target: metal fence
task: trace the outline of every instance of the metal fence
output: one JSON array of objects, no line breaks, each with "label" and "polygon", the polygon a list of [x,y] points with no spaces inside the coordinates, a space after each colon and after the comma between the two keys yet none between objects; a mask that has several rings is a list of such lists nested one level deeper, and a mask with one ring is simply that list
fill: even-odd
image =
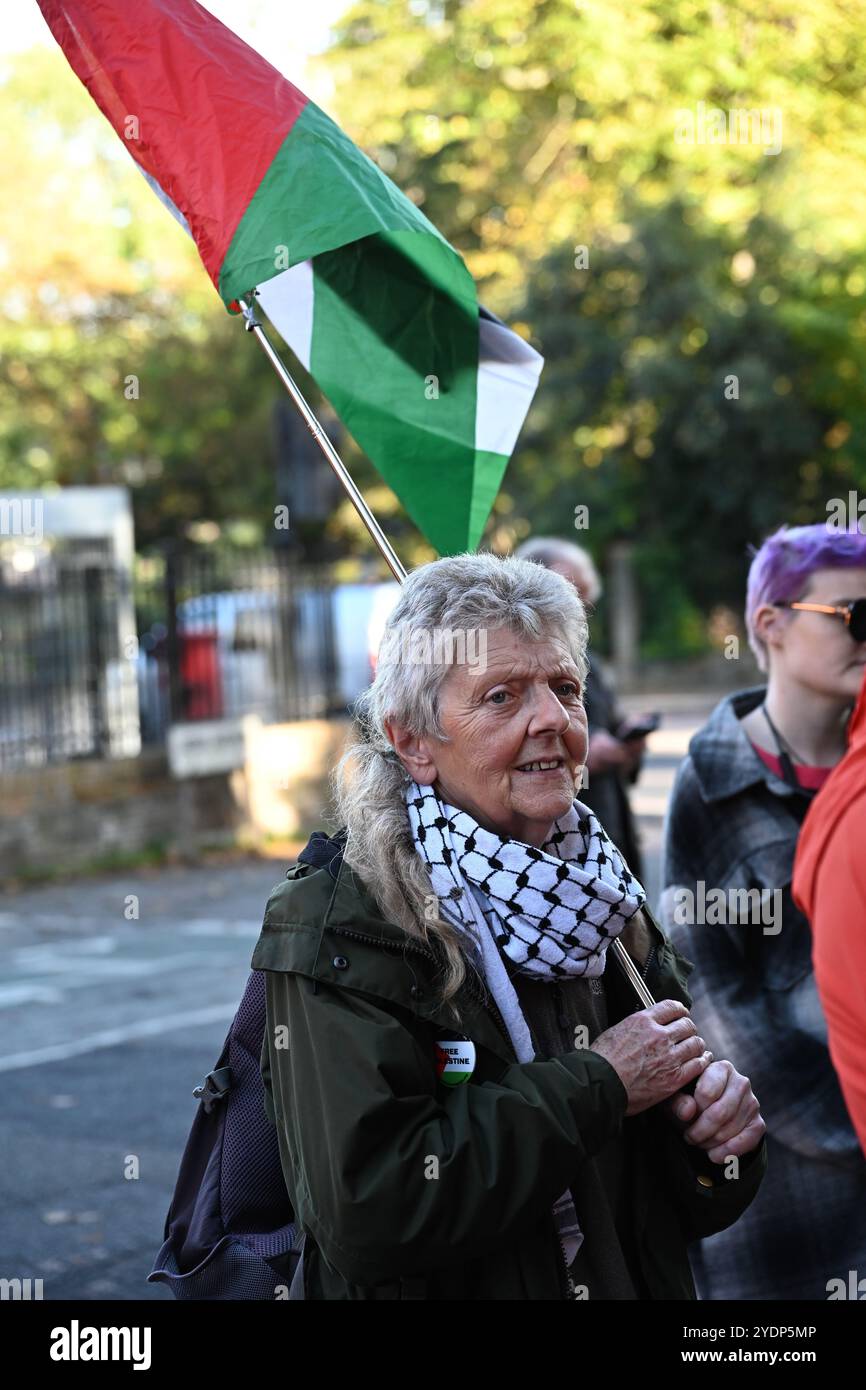
[{"label": "metal fence", "polygon": [[369,667],[358,622],[343,623],[341,646],[355,649],[338,653],[338,620],[345,606],[336,601],[341,591],[328,567],[299,565],[283,550],[214,555],[175,546],[153,559],[138,562],[134,576],[112,566],[108,557],[93,552],[77,563],[54,559],[22,574],[0,569],[0,767],[9,769],[96,756],[135,756],[143,745],[161,743],[171,722],[229,718],[256,712],[266,721],[327,717],[344,711],[369,678]]}]

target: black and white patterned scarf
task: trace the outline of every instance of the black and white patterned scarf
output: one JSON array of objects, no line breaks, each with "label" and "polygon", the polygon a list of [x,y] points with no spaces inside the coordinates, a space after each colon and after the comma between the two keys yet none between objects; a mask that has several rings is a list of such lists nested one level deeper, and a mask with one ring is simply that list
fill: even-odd
[{"label": "black and white patterned scarf", "polygon": [[469,897],[470,886],[478,890],[498,920],[497,944],[522,971],[540,979],[553,981],[575,976],[598,977],[604,972],[607,948],[647,899],[645,892],[591,810],[576,798],[568,812],[555,822],[549,839],[540,849],[483,828],[469,813],[442,802],[432,787],[411,783],[404,794],[416,849],[425,862],[444,915],[473,932],[478,916]]},{"label": "black and white patterned scarf", "polygon": [[[607,949],[646,900],[645,892],[589,807],[575,798],[569,811],[555,822],[549,839],[539,848],[485,829],[469,813],[442,801],[431,786],[421,786],[412,780],[404,793],[416,850],[426,864],[441,916],[463,931],[474,946],[485,979],[506,1024],[519,1062],[533,1061],[536,1051],[502,954],[539,981],[555,982],[577,976],[598,977],[604,973]],[[583,1241],[571,1194],[567,1188],[555,1204],[552,1212],[569,1266]]]}]

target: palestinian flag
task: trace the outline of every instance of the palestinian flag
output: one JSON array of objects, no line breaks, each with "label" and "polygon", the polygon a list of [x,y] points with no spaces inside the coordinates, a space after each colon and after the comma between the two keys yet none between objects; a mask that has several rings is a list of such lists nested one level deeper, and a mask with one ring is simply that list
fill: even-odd
[{"label": "palestinian flag", "polygon": [[39,0],[43,15],[71,65],[155,189],[196,242],[202,260],[228,310],[238,312],[237,299],[257,291],[259,303],[426,537],[442,555],[476,548],[537,384],[543,360],[526,342],[478,305],[475,285],[462,259],[417,207],[347,138],[326,114],[194,0]]}]

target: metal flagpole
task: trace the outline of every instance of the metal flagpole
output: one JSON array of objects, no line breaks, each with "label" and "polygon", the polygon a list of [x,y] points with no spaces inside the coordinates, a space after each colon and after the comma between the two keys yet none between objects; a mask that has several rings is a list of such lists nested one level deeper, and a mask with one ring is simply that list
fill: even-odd
[{"label": "metal flagpole", "polygon": [[[323,428],[256,317],[254,309],[244,298],[239,298],[238,303],[242,311],[246,330],[254,335],[299,412],[315,442],[339,480],[397,580],[403,583],[407,573],[369,508]],[[651,1007],[655,1001],[621,941],[615,938],[611,947],[618,964],[635,991],[643,1007]]]},{"label": "metal flagpole", "polygon": [[239,299],[246,330],[253,333],[299,412],[314,440],[350,498],[397,580],[401,582],[407,577],[405,570],[369,508],[319,421],[265,333],[252,308],[244,299]]}]

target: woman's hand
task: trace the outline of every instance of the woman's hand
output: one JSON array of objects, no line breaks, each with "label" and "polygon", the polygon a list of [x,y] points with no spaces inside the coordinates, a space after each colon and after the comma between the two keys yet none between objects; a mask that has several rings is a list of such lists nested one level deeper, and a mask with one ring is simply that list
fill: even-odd
[{"label": "woman's hand", "polygon": [[708,1052],[684,1004],[678,1000],[661,1000],[649,1008],[631,1015],[599,1035],[589,1049],[601,1054],[616,1070],[628,1094],[627,1116],[637,1114],[665,1100],[691,1081],[701,1076],[712,1061],[712,1053]]},{"label": "woman's hand", "polygon": [[728,1156],[748,1153],[759,1145],[766,1130],[766,1125],[760,1113],[759,1103],[753,1093],[749,1079],[737,1072],[730,1061],[720,1060],[709,1065],[697,1081],[694,1094],[671,1097],[663,1108],[682,1130],[685,1141],[704,1149],[712,1162],[722,1164]]}]

